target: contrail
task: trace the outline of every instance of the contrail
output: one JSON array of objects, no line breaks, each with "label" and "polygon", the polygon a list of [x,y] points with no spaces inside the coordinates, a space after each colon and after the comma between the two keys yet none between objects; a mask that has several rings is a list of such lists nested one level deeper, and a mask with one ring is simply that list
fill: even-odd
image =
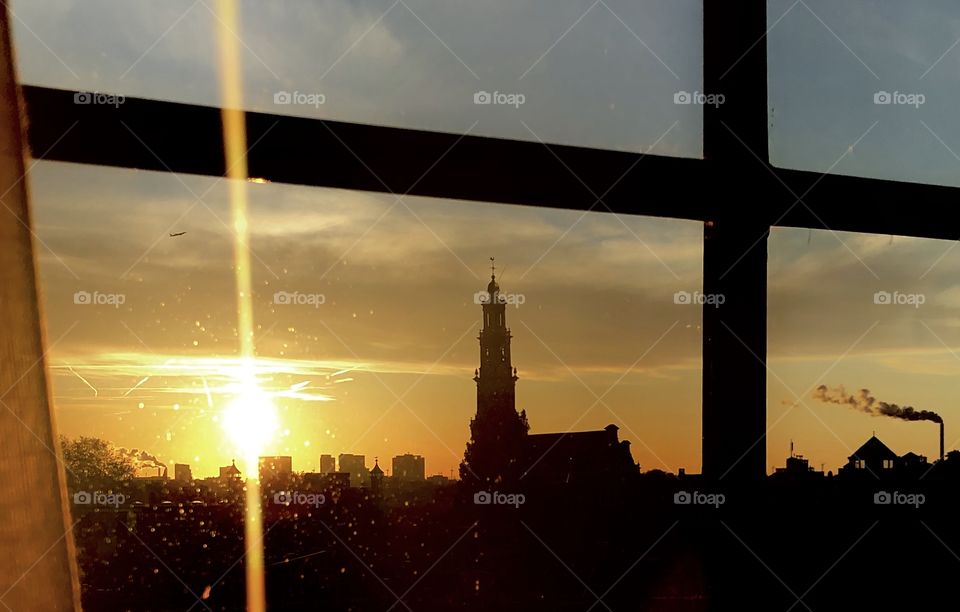
[{"label": "contrail", "polygon": [[150,376],[146,376],[136,383],[136,384],[123,394],[123,397],[127,397],[130,393],[143,384],[148,380],[149,380]]},{"label": "contrail", "polygon": [[87,386],[94,391],[95,397],[99,396],[98,390],[87,380],[74,370],[71,366],[67,365],[67,369],[83,382]]},{"label": "contrail", "polygon": [[203,384],[205,393],[207,399],[208,407],[212,408],[213,406],[212,398],[209,389],[206,378],[202,377]]}]

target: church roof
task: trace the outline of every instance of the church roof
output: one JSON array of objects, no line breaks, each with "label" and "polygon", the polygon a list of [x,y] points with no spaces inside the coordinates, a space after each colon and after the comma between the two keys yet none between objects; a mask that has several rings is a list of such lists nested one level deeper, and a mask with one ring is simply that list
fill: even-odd
[{"label": "church roof", "polygon": [[866,461],[875,461],[891,459],[899,459],[898,455],[895,453],[874,435],[869,439],[848,458],[854,460],[858,459]]},{"label": "church roof", "polygon": [[528,443],[531,448],[548,448],[555,445],[560,448],[569,449],[591,447],[604,447],[617,442],[615,438],[611,441],[609,432],[605,430],[598,430],[594,431],[528,434]]},{"label": "church roof", "polygon": [[234,459],[230,466],[225,466],[220,468],[221,473],[227,473],[240,474],[240,470],[236,467]]},{"label": "church roof", "polygon": [[537,480],[545,479],[565,482],[595,477],[605,473],[619,473],[625,470],[632,470],[634,465],[629,449],[629,442],[618,440],[618,428],[613,424],[601,430],[534,434],[527,435],[527,458],[531,475]]},{"label": "church roof", "polygon": [[532,434],[528,434],[528,444],[534,447],[547,446],[556,444],[567,447],[598,446],[607,446],[618,443],[618,437],[617,433],[619,429],[616,425],[610,424],[603,429],[588,431]]}]

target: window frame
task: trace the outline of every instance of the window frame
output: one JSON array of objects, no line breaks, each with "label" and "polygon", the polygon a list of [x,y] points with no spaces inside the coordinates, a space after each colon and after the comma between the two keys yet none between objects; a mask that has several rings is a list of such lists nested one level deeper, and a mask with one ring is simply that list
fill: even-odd
[{"label": "window frame", "polygon": [[[948,225],[938,221],[937,212],[960,193],[956,188],[777,168],[769,162],[767,86],[767,0],[747,0],[737,3],[703,0],[704,93],[724,95],[725,104],[704,107],[703,159],[688,159],[247,112],[249,176],[274,182],[431,197],[698,220],[704,223],[704,293],[723,293],[725,305],[703,311],[703,474],[708,480],[757,483],[766,476],[766,359],[767,239],[771,225],[947,239],[958,238]],[[74,104],[73,91],[22,85],[29,148],[35,159],[224,177],[225,169],[220,108],[129,98],[120,107]]]}]

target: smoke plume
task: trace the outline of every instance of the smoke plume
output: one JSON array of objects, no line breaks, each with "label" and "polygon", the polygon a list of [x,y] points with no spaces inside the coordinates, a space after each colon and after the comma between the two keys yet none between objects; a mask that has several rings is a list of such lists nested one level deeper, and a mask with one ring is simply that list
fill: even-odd
[{"label": "smoke plume", "polygon": [[136,468],[159,468],[166,469],[166,465],[155,456],[145,450],[121,448],[120,452],[131,458]]},{"label": "smoke plume", "polygon": [[869,389],[860,389],[856,394],[848,394],[842,385],[832,389],[820,384],[813,392],[813,398],[828,403],[843,405],[876,416],[887,416],[910,421],[931,421],[937,423],[943,423],[942,417],[934,412],[926,410],[918,410],[910,406],[902,406],[877,400],[871,393]]}]

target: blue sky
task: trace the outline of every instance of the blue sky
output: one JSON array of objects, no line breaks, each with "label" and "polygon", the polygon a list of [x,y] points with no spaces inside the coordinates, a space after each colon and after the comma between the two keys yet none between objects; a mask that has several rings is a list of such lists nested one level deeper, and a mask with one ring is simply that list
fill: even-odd
[{"label": "blue sky", "polygon": [[[273,3],[241,1],[245,104],[248,109],[376,124],[492,136],[559,143],[687,156],[700,155],[701,113],[697,106],[673,104],[676,91],[697,91],[702,81],[702,10],[697,0],[561,0],[547,4],[526,0],[502,4],[487,0],[326,0]],[[211,0],[42,0],[14,3],[16,40],[23,82],[212,105],[218,101]],[[323,94],[323,105],[275,106],[274,94],[280,91]],[[481,91],[524,95],[523,105],[474,105],[474,94]]]},{"label": "blue sky", "polygon": [[[960,89],[960,4],[946,0],[922,0],[908,3],[859,0],[832,1],[824,0],[769,0],[768,5],[769,38],[769,90],[771,161],[776,165],[824,172],[960,186],[960,125],[956,112]],[[921,105],[874,103],[875,93],[921,94],[924,98]]]}]

